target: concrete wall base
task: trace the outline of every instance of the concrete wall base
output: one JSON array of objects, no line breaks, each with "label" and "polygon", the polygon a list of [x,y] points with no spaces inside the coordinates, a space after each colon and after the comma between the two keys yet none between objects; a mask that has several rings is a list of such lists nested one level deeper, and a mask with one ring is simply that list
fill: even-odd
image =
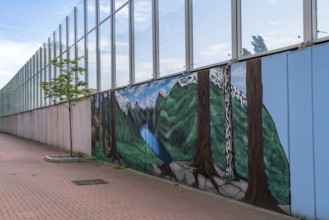
[{"label": "concrete wall base", "polygon": [[[15,135],[51,145],[69,150],[70,149],[69,138],[69,116],[67,108],[63,105],[58,105],[34,110],[0,118],[0,131],[3,132]],[[72,123],[73,127],[72,133],[73,141],[73,151],[79,151],[91,156],[91,112],[91,100],[88,98],[78,103],[73,109],[73,119]]]}]

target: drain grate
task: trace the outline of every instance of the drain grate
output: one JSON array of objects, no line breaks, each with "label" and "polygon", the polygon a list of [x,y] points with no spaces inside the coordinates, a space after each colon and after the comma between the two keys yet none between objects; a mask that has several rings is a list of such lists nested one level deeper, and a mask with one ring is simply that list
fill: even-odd
[{"label": "drain grate", "polygon": [[89,179],[87,180],[80,180],[70,181],[73,183],[79,186],[90,185],[106,184],[107,184],[109,183],[101,179]]}]

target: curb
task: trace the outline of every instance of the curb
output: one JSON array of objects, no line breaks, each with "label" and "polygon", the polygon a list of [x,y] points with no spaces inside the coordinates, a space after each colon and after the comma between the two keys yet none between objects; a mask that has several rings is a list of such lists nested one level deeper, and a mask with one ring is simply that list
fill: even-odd
[{"label": "curb", "polygon": [[55,163],[67,163],[84,162],[95,162],[96,160],[96,158],[94,157],[75,158],[73,158],[69,156],[65,157],[51,156],[45,156],[44,159],[46,162]]}]

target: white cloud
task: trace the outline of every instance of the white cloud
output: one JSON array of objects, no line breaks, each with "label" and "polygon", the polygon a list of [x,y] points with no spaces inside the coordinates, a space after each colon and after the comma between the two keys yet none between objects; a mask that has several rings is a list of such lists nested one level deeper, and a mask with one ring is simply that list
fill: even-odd
[{"label": "white cloud", "polygon": [[245,91],[246,86],[246,82],[243,80],[239,80],[241,81],[238,81],[233,85],[240,89],[245,89],[242,91]]},{"label": "white cloud", "polygon": [[29,29],[22,27],[14,26],[12,25],[0,24],[0,28],[10,29],[13,30],[18,31],[22,31],[32,33],[40,34],[40,32],[30,29]]},{"label": "white cloud", "polygon": [[231,53],[227,44],[215,44],[208,46],[203,52],[202,50],[200,54],[203,59],[212,59],[218,57],[226,56]]},{"label": "white cloud", "polygon": [[239,68],[234,69],[234,71],[232,71],[232,76],[244,78],[246,75],[246,69],[242,67],[237,67]]},{"label": "white cloud", "polygon": [[101,50],[104,50],[105,47],[107,51],[109,49],[111,48],[111,42],[109,38],[105,37],[101,37],[100,40],[100,46]]},{"label": "white cloud", "polygon": [[103,13],[109,15],[111,14],[111,7],[107,5],[100,5],[100,13]]},{"label": "white cloud", "polygon": [[266,47],[267,46],[268,50],[272,50],[288,46],[297,44],[302,42],[303,38],[302,20],[294,18],[290,19],[279,19],[270,21],[266,23],[266,27],[259,28],[260,32],[255,32],[246,34],[246,36],[251,36],[243,38],[243,47],[247,49],[253,53],[254,51],[253,47],[251,43],[253,41],[252,36],[259,35],[263,37]]},{"label": "white cloud", "polygon": [[177,83],[179,78],[177,77],[176,77],[169,82],[169,87],[171,88]]},{"label": "white cloud", "polygon": [[246,70],[245,63],[238,63],[240,64],[235,64],[235,66],[236,67],[232,68],[231,76],[232,74],[232,84],[238,88],[242,91],[245,92],[246,86]]},{"label": "white cloud", "polygon": [[185,67],[185,63],[183,59],[179,58],[170,58],[166,59],[161,59],[160,62],[160,75],[164,75],[173,73],[181,71],[183,71]]},{"label": "white cloud", "polygon": [[164,84],[165,82],[165,80],[161,79],[163,80],[158,80],[152,83],[150,88],[153,89],[153,88],[157,88]]},{"label": "white cloud", "polygon": [[117,9],[127,2],[127,0],[115,0],[115,8]]},{"label": "white cloud", "polygon": [[34,52],[39,48],[40,44],[35,42],[16,42],[0,38],[0,88],[2,88],[20,69],[27,62],[29,58],[31,58]]},{"label": "white cloud", "polygon": [[116,43],[115,42],[117,48],[121,47],[128,48],[129,46],[129,42],[125,41],[121,41],[117,40]]},{"label": "white cloud", "polygon": [[126,93],[133,94],[134,94],[136,90],[137,87],[135,86],[128,86],[126,91],[128,92]]},{"label": "white cloud", "polygon": [[116,13],[115,17],[116,15],[116,19],[120,19],[120,18],[128,20],[129,16],[129,12],[128,7],[125,7],[121,9]]},{"label": "white cloud", "polygon": [[[285,32],[276,30],[267,30],[269,31],[265,31],[262,36],[269,51],[270,50],[271,50],[287,46],[292,45],[299,43],[301,43],[303,38],[302,37],[302,33]],[[300,38],[297,37],[300,36]]]},{"label": "white cloud", "polygon": [[151,62],[144,62],[136,60],[135,69],[135,73],[136,73],[135,77],[136,82],[151,79],[153,76],[153,63]]},{"label": "white cloud", "polygon": [[139,85],[138,88],[137,88],[135,93],[134,96],[136,96],[136,97],[145,92],[147,88],[148,84],[146,82],[145,84]]},{"label": "white cloud", "polygon": [[153,92],[153,93],[148,95],[147,98],[151,100],[152,100],[152,102],[155,106],[156,100],[158,96],[159,91],[155,91],[157,92]]},{"label": "white cloud", "polygon": [[73,12],[72,8],[73,7],[68,5],[64,5],[60,8],[61,9],[57,11],[57,14],[61,16],[67,16],[72,10]]},{"label": "white cloud", "polygon": [[137,2],[135,6],[134,16],[135,16],[134,18],[136,22],[145,22],[150,16],[152,12],[151,4],[150,2],[146,2],[142,1],[144,2]]}]

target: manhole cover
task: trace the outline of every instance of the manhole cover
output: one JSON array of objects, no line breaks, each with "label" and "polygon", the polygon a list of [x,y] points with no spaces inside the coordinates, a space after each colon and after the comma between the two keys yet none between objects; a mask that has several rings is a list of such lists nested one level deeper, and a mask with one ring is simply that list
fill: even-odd
[{"label": "manhole cover", "polygon": [[80,180],[70,181],[73,183],[79,186],[88,185],[106,184],[107,184],[109,183],[101,179],[89,179],[87,180]]}]

